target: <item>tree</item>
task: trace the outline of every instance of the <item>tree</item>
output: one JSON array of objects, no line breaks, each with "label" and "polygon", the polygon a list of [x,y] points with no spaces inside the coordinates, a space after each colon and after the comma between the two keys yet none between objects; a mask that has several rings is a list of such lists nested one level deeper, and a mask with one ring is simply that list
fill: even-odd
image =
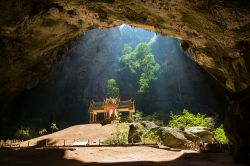
[{"label": "tree", "polygon": [[120,96],[119,95],[119,88],[117,86],[116,80],[114,79],[109,79],[107,82],[107,96],[114,97]]},{"label": "tree", "polygon": [[156,72],[159,70],[160,66],[155,60],[155,55],[153,55],[151,49],[150,45],[144,42],[138,44],[134,50],[132,52],[132,48],[127,45],[128,44],[124,45],[123,55],[121,57],[121,71],[127,69],[129,70],[131,74],[136,76],[137,81],[139,85],[139,89],[138,92],[144,92],[149,88],[151,81],[152,81],[157,79]]}]

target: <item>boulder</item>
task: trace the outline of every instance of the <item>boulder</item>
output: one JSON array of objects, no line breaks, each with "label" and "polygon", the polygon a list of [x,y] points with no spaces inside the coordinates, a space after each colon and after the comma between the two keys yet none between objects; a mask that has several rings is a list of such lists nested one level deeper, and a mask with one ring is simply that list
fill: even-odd
[{"label": "boulder", "polygon": [[175,127],[182,131],[186,130],[185,129],[185,126],[181,124],[179,124]]},{"label": "boulder", "polygon": [[174,128],[166,127],[162,127],[158,129],[157,133],[159,136],[161,140],[163,145],[166,146],[174,148],[186,149],[187,148],[189,143],[191,143],[192,142],[188,140],[180,130]]},{"label": "boulder", "polygon": [[149,121],[143,121],[141,124],[148,130],[154,132],[155,133],[160,127],[153,122]]},{"label": "boulder", "polygon": [[142,121],[141,125],[142,124],[146,129],[156,128],[154,127],[160,127],[158,126],[153,122],[151,121]]},{"label": "boulder", "polygon": [[208,143],[212,143],[214,140],[214,134],[212,133],[210,128],[198,126],[199,127],[191,127],[187,129],[184,130],[185,134],[184,134],[188,139],[192,140],[196,140],[196,137],[192,136],[194,135],[199,137],[203,142]]},{"label": "boulder", "polygon": [[196,141],[196,143],[200,142],[201,138],[198,136],[190,132],[183,132],[184,136],[189,140],[195,143]]}]

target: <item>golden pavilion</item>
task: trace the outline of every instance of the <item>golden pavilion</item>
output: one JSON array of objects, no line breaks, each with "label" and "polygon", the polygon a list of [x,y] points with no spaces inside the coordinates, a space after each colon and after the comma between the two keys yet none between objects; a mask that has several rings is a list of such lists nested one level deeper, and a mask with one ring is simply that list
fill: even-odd
[{"label": "golden pavilion", "polygon": [[[105,98],[103,102],[97,102],[92,100],[90,103],[89,109],[88,111],[90,116],[89,119],[89,123],[100,123],[103,121],[111,119],[114,117],[115,117],[120,113],[127,113],[128,115],[127,119],[128,118],[132,118],[132,115],[135,111],[135,103],[133,100],[121,101],[119,97],[115,98],[109,97],[110,98]],[[103,119],[101,120],[97,119],[97,117],[99,114],[103,114]]]}]

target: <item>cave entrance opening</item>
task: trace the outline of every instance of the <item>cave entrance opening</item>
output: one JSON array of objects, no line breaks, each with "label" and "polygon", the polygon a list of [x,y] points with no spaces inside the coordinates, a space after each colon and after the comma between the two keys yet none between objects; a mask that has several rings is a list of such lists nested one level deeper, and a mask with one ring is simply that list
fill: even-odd
[{"label": "cave entrance opening", "polygon": [[[145,116],[154,115],[165,123],[169,120],[170,112],[181,113],[183,109],[187,109],[192,113],[202,113],[216,118],[220,123],[223,121],[224,97],[216,89],[216,85],[206,72],[200,69],[200,67],[190,59],[186,52],[182,50],[179,40],[175,38],[162,36],[153,32],[123,24],[120,26],[107,29],[97,29],[91,30],[76,39],[71,45],[63,62],[49,77],[43,84],[20,95],[20,99],[17,103],[15,109],[21,118],[19,124],[26,123],[39,127],[46,126],[48,121],[56,121],[60,128],[82,123],[89,123],[88,107],[91,100],[102,101],[108,93],[107,84],[109,80],[115,80],[115,86],[111,87],[117,92],[118,89],[121,100],[135,100],[135,107],[137,111],[142,112]],[[27,118],[27,115],[32,115],[32,118]],[[20,115],[23,111],[26,115]],[[102,118],[98,116],[97,119]]]}]

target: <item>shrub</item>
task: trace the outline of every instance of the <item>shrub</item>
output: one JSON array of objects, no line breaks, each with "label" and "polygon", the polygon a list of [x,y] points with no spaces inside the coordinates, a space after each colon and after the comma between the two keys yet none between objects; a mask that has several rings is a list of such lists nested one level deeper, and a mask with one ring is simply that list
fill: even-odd
[{"label": "shrub", "polygon": [[225,132],[222,124],[217,128],[216,128],[214,132],[213,131],[215,139],[220,142],[223,143],[228,143],[229,141],[226,135],[225,136]]},{"label": "shrub", "polygon": [[114,132],[112,134],[112,138],[104,141],[109,142],[113,144],[126,144],[128,141],[128,124],[124,122],[121,121],[121,114],[117,114],[119,115],[112,121],[112,124],[115,124],[116,128]]},{"label": "shrub", "polygon": [[52,132],[54,132],[58,130],[59,130],[56,123],[51,123],[51,126],[50,127]]},{"label": "shrub", "polygon": [[143,118],[143,116],[142,118],[143,113],[137,110],[132,116],[133,121],[137,122],[141,122]]},{"label": "shrub", "polygon": [[142,138],[144,141],[144,143],[149,144],[153,144],[158,142],[160,138],[159,137],[158,135],[151,131],[147,130],[146,130],[142,137]]},{"label": "shrub", "polygon": [[101,142],[102,144],[111,145],[115,144],[115,142],[113,138],[109,138]]},{"label": "shrub", "polygon": [[205,114],[199,114],[199,113],[195,115],[195,114],[190,113],[187,109],[184,109],[181,115],[176,115],[171,112],[170,115],[170,119],[168,125],[170,127],[176,127],[181,124],[186,128],[198,126],[208,127],[213,128],[214,124],[214,120],[213,122],[212,120],[208,118],[207,119]]},{"label": "shrub", "polygon": [[[128,134],[129,128],[127,123],[121,121],[121,114],[117,114],[119,115],[110,123],[115,124],[116,128],[114,132],[112,134],[112,138],[107,139],[101,142],[104,144],[126,144],[128,141]],[[142,115],[144,114],[138,110],[137,112],[133,114],[131,121],[137,122],[138,126],[137,132],[141,134],[141,140],[144,140],[145,143],[156,143],[159,139],[159,137],[153,132],[148,129],[145,128],[142,124],[142,120],[144,119]],[[157,113],[155,113],[149,118],[156,121],[156,119]]]},{"label": "shrub", "polygon": [[16,133],[16,137],[20,139],[25,140],[30,139],[32,136],[31,132],[29,128],[20,128],[22,129],[18,129]]},{"label": "shrub", "polygon": [[41,136],[46,134],[47,132],[47,130],[46,129],[43,129],[39,130],[39,135]]}]

